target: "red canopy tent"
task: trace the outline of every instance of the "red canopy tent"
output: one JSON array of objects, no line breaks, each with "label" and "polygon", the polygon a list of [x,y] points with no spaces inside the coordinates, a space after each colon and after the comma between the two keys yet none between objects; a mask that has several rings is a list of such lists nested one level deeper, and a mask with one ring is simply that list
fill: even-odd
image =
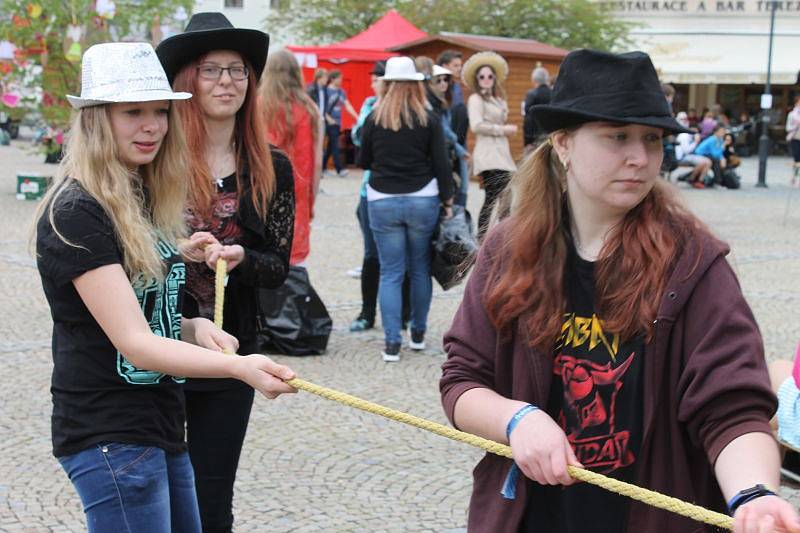
[{"label": "red canopy tent", "polygon": [[[359,34],[335,44],[324,46],[287,46],[295,55],[302,68],[305,81],[309,84],[313,79],[313,75],[316,68],[336,69],[342,71],[342,87],[346,92],[353,107],[358,111],[366,98],[372,95],[370,84],[370,73],[376,61],[383,60],[399,54],[385,51],[389,48],[424,38],[427,34],[412,24],[396,11],[392,9],[372,25]],[[346,113],[343,113],[343,129],[350,129],[355,121]]]}]

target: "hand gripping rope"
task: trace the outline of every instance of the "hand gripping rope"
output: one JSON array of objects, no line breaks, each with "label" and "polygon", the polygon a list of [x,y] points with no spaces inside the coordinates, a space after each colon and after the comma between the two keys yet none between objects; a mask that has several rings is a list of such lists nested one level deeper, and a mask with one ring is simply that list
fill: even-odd
[{"label": "hand gripping rope", "polygon": [[[285,382],[293,387],[333,401],[428,431],[447,438],[465,443],[497,455],[513,459],[511,447],[428,420],[367,401],[351,395],[295,378]],[[568,472],[575,479],[586,482],[655,507],[672,512],[697,521],[729,530],[733,530],[733,519],[728,516],[663,494],[577,467],[568,466]],[[219,259],[216,265],[214,322],[220,329],[222,325],[224,297],[224,284],[227,268],[225,259]]]}]

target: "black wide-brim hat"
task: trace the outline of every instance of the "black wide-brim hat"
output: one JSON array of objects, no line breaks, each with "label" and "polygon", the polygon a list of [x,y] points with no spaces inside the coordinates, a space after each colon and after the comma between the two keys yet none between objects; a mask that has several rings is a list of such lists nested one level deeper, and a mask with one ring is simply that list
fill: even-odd
[{"label": "black wide-brim hat", "polygon": [[194,59],[213,50],[232,50],[241,54],[252,66],[256,79],[259,80],[266,64],[269,42],[269,35],[258,30],[235,28],[222,13],[211,12],[207,13],[198,13],[192,16],[183,33],[167,38],[157,46],[156,51],[171,85],[182,67]]},{"label": "black wide-brim hat", "polygon": [[638,124],[660,128],[672,133],[690,132],[674,119],[650,57],[642,51],[616,54],[584,49],[570,52],[562,63],[553,89],[551,103],[547,105],[536,105],[532,107],[533,117],[547,133],[580,125],[588,122],[601,121],[625,124]]}]

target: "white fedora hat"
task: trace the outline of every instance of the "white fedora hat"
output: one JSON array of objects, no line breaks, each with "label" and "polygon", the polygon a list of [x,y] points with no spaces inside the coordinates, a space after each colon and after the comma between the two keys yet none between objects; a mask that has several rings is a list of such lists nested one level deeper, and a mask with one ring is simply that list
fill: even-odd
[{"label": "white fedora hat", "polygon": [[70,103],[74,109],[110,103],[187,99],[192,97],[190,93],[172,91],[163,68],[152,46],[147,43],[102,43],[90,47],[83,55],[82,64],[81,93],[80,97],[66,95]]},{"label": "white fedora hat", "polygon": [[425,77],[424,73],[417,72],[414,62],[410,57],[402,56],[389,58],[386,63],[385,73],[380,79],[384,81],[423,81]]},{"label": "white fedora hat", "polygon": [[445,75],[452,76],[453,72],[450,70],[439,65],[435,64],[433,66],[432,73],[432,77],[435,77]]}]

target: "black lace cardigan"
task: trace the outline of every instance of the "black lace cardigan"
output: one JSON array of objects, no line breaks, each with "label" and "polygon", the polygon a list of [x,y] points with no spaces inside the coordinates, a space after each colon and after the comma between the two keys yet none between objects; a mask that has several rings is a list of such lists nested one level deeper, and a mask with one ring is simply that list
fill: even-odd
[{"label": "black lace cardigan", "polygon": [[[293,170],[288,158],[282,151],[273,148],[271,152],[276,179],[275,191],[268,207],[266,224],[259,216],[252,201],[249,187],[240,196],[236,220],[243,232],[241,244],[245,252],[245,259],[230,272],[225,291],[225,300],[223,312],[223,329],[239,339],[240,347],[238,353],[244,355],[255,352],[255,339],[257,307],[257,288],[275,288],[281,286],[287,278],[293,237],[295,204]],[[192,379],[187,381],[188,388],[218,389],[240,383],[233,380],[221,380]],[[193,299],[184,297],[183,316],[191,318],[198,316],[197,306]],[[249,183],[249,176],[243,176],[242,183]]]}]

